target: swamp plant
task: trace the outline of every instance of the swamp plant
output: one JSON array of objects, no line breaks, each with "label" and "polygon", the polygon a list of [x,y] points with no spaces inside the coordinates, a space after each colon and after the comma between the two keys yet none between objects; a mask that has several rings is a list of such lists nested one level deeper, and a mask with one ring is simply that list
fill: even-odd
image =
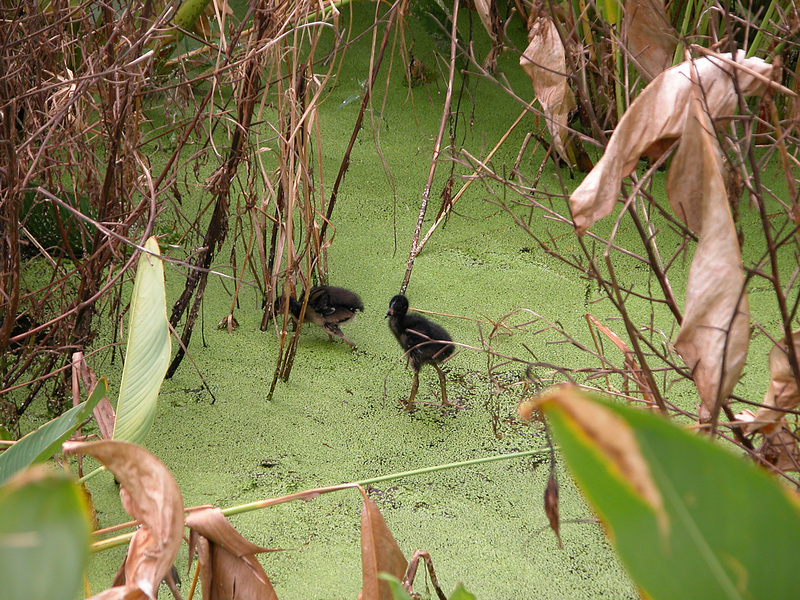
[{"label": "swamp plant", "polygon": [[[367,120],[380,137],[375,98],[381,72],[413,84],[413,52],[405,34],[414,13],[440,45],[444,102],[414,231],[401,292],[408,286],[417,258],[474,183],[546,252],[586,279],[593,297],[614,307],[613,322],[585,314],[596,347],[581,344],[577,334],[524,309],[504,316],[467,348],[487,353],[487,376],[500,396],[509,364],[527,369],[526,389],[567,381],[611,394],[619,401],[594,403],[567,387],[534,405],[543,408],[577,480],[614,535],[623,560],[649,598],[683,596],[663,574],[681,571],[683,583],[710,598],[779,597],[793,585],[783,563],[766,565],[746,552],[726,562],[730,529],[705,526],[723,505],[731,522],[750,508],[732,501],[744,488],[751,504],[770,506],[751,519],[742,548],[788,558],[799,515],[785,488],[701,437],[678,430],[687,423],[741,450],[797,494],[800,461],[796,417],[800,400],[798,260],[798,7],[793,4],[682,1],[569,2],[375,3],[372,58],[350,140],[330,192],[324,187],[319,112],[349,45],[344,6],[331,3],[254,1],[234,14],[224,2],[104,4],[85,2],[23,2],[0,7],[0,138],[4,159],[0,168],[0,413],[6,437],[19,438],[21,415],[45,396],[53,412],[63,414],[0,453],[0,514],[15,514],[29,499],[64,506],[62,539],[42,538],[42,569],[53,569],[52,545],[69,542],[77,547],[65,589],[42,588],[43,597],[72,597],[87,550],[83,509],[73,481],[37,470],[94,411],[102,441],[66,441],[66,453],[95,455],[121,481],[123,504],[140,529],[94,548],[130,542],[122,579],[98,597],[152,597],[173,563],[187,525],[196,544],[204,598],[213,585],[270,598],[276,594],[254,554],[266,550],[246,542],[223,516],[366,485],[365,481],[312,490],[242,508],[184,510],[179,486],[159,460],[138,446],[150,428],[163,373],[174,374],[188,351],[210,274],[232,282],[230,311],[220,324],[232,331],[240,295],[248,279],[263,299],[262,330],[273,321],[280,348],[270,391],[291,375],[301,328],[289,339],[288,314],[274,315],[275,300],[327,281],[327,250],[334,241],[336,204],[354,145]],[[137,323],[138,292],[131,303],[126,376],[137,368],[135,347],[153,368],[137,379],[143,396],[125,390],[114,415],[85,359],[116,348],[95,348],[99,318],[120,320],[125,310],[122,287],[137,263],[137,288],[150,267],[156,299],[145,311],[151,322]],[[377,508],[362,489],[362,598],[369,600],[408,594],[420,559],[435,576],[429,556],[404,557]],[[493,82],[519,101],[519,115],[489,153],[476,157],[459,147],[460,106],[472,77]],[[600,366],[572,368],[499,352],[499,332],[522,333],[537,322]],[[752,337],[771,340],[764,401],[736,394]],[[165,237],[166,259],[187,279],[168,317],[153,234]],[[493,157],[530,113],[537,121],[508,170]],[[498,68],[498,57],[513,52],[533,88],[514,86]],[[775,304],[768,315],[752,315],[747,294],[755,287],[767,287]],[[564,178],[556,191],[539,182],[548,160],[559,175],[590,172],[577,187]],[[435,220],[426,215],[437,169],[449,169]],[[21,531],[0,519],[0,552],[13,553]],[[664,453],[703,463],[707,480],[663,460]],[[558,533],[558,488],[552,471],[545,506]],[[681,382],[696,387],[697,409],[670,398]],[[659,170],[669,161],[666,207],[654,192]],[[522,164],[541,147],[546,153],[536,176],[528,177]],[[618,506],[639,514],[646,527],[631,531]],[[643,545],[665,554],[644,564],[633,549]],[[183,331],[169,370],[169,327]],[[644,271],[646,281],[625,279],[623,263]],[[35,517],[19,522],[43,532],[54,526]],[[403,59],[402,69],[380,69],[389,54]],[[634,320],[632,305],[649,306],[646,322]],[[221,249],[232,248],[228,267],[215,266]],[[221,570],[245,579],[212,583]],[[196,213],[182,198],[200,195]],[[623,354],[604,348],[600,332]],[[64,412],[71,387],[75,408]],[[35,597],[22,583],[18,597]],[[525,418],[537,416],[526,402]]]}]

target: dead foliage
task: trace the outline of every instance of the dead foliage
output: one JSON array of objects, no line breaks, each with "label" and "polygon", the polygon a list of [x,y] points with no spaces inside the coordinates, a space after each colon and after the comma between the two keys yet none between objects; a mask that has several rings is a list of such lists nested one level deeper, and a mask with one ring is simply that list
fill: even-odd
[{"label": "dead foliage", "polygon": [[529,44],[520,60],[520,65],[532,82],[536,99],[542,104],[546,125],[557,153],[569,165],[573,162],[568,155],[565,145],[569,132],[567,128],[567,119],[569,114],[576,106],[575,99],[567,80],[565,51],[558,31],[553,21],[546,17],[540,17],[533,24],[529,32]]},{"label": "dead foliage", "polygon": [[120,483],[120,496],[124,509],[142,526],[133,534],[121,572],[120,583],[94,596],[96,600],[122,599],[131,600],[154,598],[160,584],[172,567],[182,540],[183,528],[183,505],[180,491],[171,474],[157,458],[139,446],[125,442],[107,440],[96,442],[65,442],[64,453],[88,455],[97,459],[111,472]]},{"label": "dead foliage", "polygon": [[185,520],[185,524],[190,530],[189,544],[192,554],[197,553],[199,574],[202,585],[202,596],[204,600],[277,600],[277,596],[267,575],[255,555],[271,549],[259,547],[245,539],[229,522],[218,508],[208,507],[190,511]]},{"label": "dead foliage", "polygon": [[[610,214],[617,202],[623,178],[631,174],[642,156],[658,159],[683,133],[695,86],[700,86],[705,107],[712,121],[732,117],[739,105],[738,89],[745,96],[764,94],[773,67],[760,58],[745,58],[741,50],[733,61],[731,54],[707,57],[683,63],[664,72],[653,80],[628,108],[612,135],[600,161],[570,197],[571,210],[577,233],[582,236],[594,222]],[[736,68],[737,88],[731,75]]]},{"label": "dead foliage", "polygon": [[624,7],[625,14],[622,27],[625,34],[625,47],[631,60],[646,79],[650,81],[672,66],[675,49],[677,45],[677,32],[671,24],[666,13],[664,0],[629,0]]},{"label": "dead foliage", "polygon": [[376,504],[366,493],[362,491],[364,498],[361,514],[361,547],[363,584],[358,600],[392,600],[393,596],[387,582],[378,578],[378,573],[385,572],[401,580],[405,575],[408,563],[393,536]]},{"label": "dead foliage", "polygon": [[[738,381],[745,363],[749,341],[749,310],[740,250],[736,231],[728,204],[721,153],[710,119],[702,108],[700,96],[697,92],[691,102],[691,108],[671,169],[683,168],[680,179],[684,190],[690,188],[689,193],[679,197],[692,200],[701,205],[701,220],[698,225],[699,239],[689,272],[684,318],[674,346],[692,373],[701,401],[699,416],[700,422],[707,422],[716,416]],[[671,186],[668,179],[667,192],[670,197],[677,197]]]}]

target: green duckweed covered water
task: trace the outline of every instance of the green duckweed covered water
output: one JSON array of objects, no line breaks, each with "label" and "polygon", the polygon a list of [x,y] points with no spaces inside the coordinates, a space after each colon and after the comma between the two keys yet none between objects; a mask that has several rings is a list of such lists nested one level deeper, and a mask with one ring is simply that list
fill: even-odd
[{"label": "green duckweed covered water", "polygon": [[[410,414],[399,405],[410,389],[411,375],[384,320],[389,298],[399,291],[445,94],[442,78],[415,90],[413,104],[399,74],[394,75],[380,114],[380,147],[392,172],[396,195],[389,184],[368,125],[361,131],[333,217],[335,237],[329,253],[329,283],[358,291],[367,310],[343,330],[360,347],[357,355],[313,326],[305,326],[289,383],[278,382],[272,402],[266,399],[278,352],[275,328],[260,332],[261,296],[246,285],[235,314],[240,326],[232,335],[215,327],[230,312],[232,283],[211,278],[189,354],[217,398],[214,404],[188,359],[162,389],[159,410],[146,446],[166,464],[180,485],[186,506],[210,504],[223,508],[309,489],[439,464],[547,446],[542,429],[516,422],[513,409],[522,391],[500,396],[500,439],[494,436],[487,401],[492,398],[485,353],[464,351],[447,363],[448,390],[461,409],[444,415],[438,407],[438,381],[433,370],[423,370],[417,410]],[[593,517],[564,470],[559,466],[563,549],[559,549],[541,505],[549,468],[545,455],[424,475],[373,486],[371,493],[407,558],[418,548],[430,552],[440,582],[448,595],[460,580],[480,599],[636,598],[636,593],[596,523],[579,522]],[[418,257],[407,293],[412,306],[468,318],[435,317],[459,343],[477,346],[494,322],[518,307],[533,310],[591,345],[583,314],[589,310],[601,319],[614,314],[607,302],[593,303],[597,292],[575,271],[546,254],[495,204],[481,184],[476,183]],[[351,490],[232,517],[233,525],[254,544],[284,550],[262,555],[262,562],[281,600],[355,599],[361,586],[359,533],[361,496]],[[357,113],[359,102],[345,102],[359,91],[368,66],[368,42],[353,48],[321,113],[326,190],[330,190]],[[459,140],[476,156],[484,156],[521,111],[519,104],[488,82],[472,77],[462,110]],[[553,332],[537,334],[538,324],[499,342],[501,351],[526,358],[525,343],[540,361],[568,367],[597,366]],[[112,477],[103,475],[88,482],[102,528],[126,520]],[[91,557],[89,584],[93,593],[108,587],[125,551],[120,548]],[[512,167],[526,131],[535,126],[528,116],[492,162],[498,170]],[[509,51],[500,62],[520,97],[530,97],[530,83],[519,75],[516,55]],[[167,267],[167,300],[170,307],[183,288],[183,274]],[[98,374],[108,376],[116,398],[120,364],[95,364]],[[436,212],[447,166],[441,164],[425,229]],[[539,187],[560,191],[559,177],[548,164]],[[528,153],[521,167],[532,179],[544,157]],[[418,28],[417,56],[435,65]],[[674,388],[674,396],[694,403],[693,391],[686,386]],[[373,9],[356,6],[356,24],[365,24]],[[177,564],[188,593],[185,546]],[[508,381],[520,381],[521,367],[507,367]],[[424,593],[425,576],[420,568],[415,588]],[[753,393],[763,393],[760,382],[751,379]],[[518,314],[510,320],[519,324],[531,317]],[[571,250],[568,237],[561,242],[565,254]],[[683,282],[672,281],[681,296]]]}]

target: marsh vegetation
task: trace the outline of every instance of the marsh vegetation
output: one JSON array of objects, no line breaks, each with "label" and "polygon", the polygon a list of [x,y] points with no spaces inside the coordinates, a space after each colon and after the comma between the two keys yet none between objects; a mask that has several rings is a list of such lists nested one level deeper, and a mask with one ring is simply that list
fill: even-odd
[{"label": "marsh vegetation", "polygon": [[[0,238],[0,506],[0,541],[0,579],[28,571],[14,561],[36,561],[46,583],[58,564],[70,572],[40,597],[74,597],[85,570],[84,592],[144,598],[179,570],[183,586],[162,586],[160,596],[234,598],[228,575],[248,598],[402,598],[405,593],[468,599],[460,581],[479,598],[637,597],[683,597],[682,583],[711,597],[777,596],[794,583],[785,564],[743,555],[792,538],[800,517],[774,482],[797,494],[800,463],[796,417],[800,399],[798,141],[799,12],[793,2],[536,1],[258,2],[86,2],[15,2],[0,7]],[[448,331],[455,345],[408,374],[405,355],[429,346],[398,346],[383,315],[396,294]],[[44,541],[28,555],[16,548],[13,535],[37,529]],[[635,548],[667,539],[676,545],[642,565]],[[320,300],[321,285],[357,291],[359,302]],[[735,545],[730,521],[739,518],[753,526],[753,540]],[[688,507],[666,491],[721,496]],[[629,531],[617,506],[642,516],[640,530]],[[89,496],[91,527],[74,486],[78,477]],[[662,462],[658,447],[685,458],[681,469]],[[732,545],[744,547],[733,565],[715,558]],[[35,468],[55,455],[68,476]],[[708,552],[683,530],[690,513]],[[61,518],[40,520],[50,502],[65,508]],[[763,501],[773,509],[770,521],[748,512]],[[21,581],[13,597],[34,598],[31,581]],[[611,401],[587,401],[585,392],[603,392]],[[597,516],[618,543],[612,551]],[[685,572],[677,584],[657,574]],[[75,565],[58,563],[69,547]],[[377,577],[387,571],[405,586]]]}]

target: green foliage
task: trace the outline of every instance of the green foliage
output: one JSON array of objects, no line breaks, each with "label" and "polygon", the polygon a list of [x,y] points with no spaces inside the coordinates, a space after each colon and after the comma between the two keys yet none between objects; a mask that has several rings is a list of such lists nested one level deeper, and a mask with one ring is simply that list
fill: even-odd
[{"label": "green foliage", "polygon": [[72,600],[77,594],[88,555],[90,526],[81,490],[65,473],[50,471],[44,467],[38,467],[27,471],[17,478],[0,487],[0,578],[3,600]]},{"label": "green foliage", "polygon": [[386,573],[379,573],[378,577],[383,580],[387,581],[388,583],[394,600],[411,600],[411,597],[398,579]]},{"label": "green foliage", "polygon": [[7,450],[0,454],[0,484],[4,483],[14,474],[31,465],[45,461],[58,451],[65,440],[87,419],[98,402],[106,395],[108,387],[105,378],[101,378],[90,396],[86,401],[40,427],[22,438]]},{"label": "green foliage", "polygon": [[449,600],[476,600],[476,597],[471,593],[464,588],[463,583],[459,582],[456,588],[449,598]]},{"label": "green foliage", "polygon": [[[30,191],[23,195],[21,213],[21,222],[31,236],[43,247],[51,253],[56,249],[73,253],[79,257],[92,251],[92,236],[86,234],[87,229],[75,215],[65,208],[41,197],[37,192]],[[65,191],[59,195],[62,200],[81,213],[94,219],[98,212],[91,206],[88,196]],[[93,231],[93,226],[88,229]]]},{"label": "green foliage", "polygon": [[210,3],[211,0],[185,0],[179,7],[173,20],[173,26],[168,30],[168,34],[164,37],[159,39],[156,50],[157,55],[162,63],[174,49],[183,36],[183,30],[191,31],[199,17]]},{"label": "green foliage", "polygon": [[[692,598],[721,599],[794,597],[796,586],[794,551],[800,532],[800,509],[796,500],[769,475],[702,436],[684,431],[661,417],[640,410],[597,400],[603,424],[593,429],[582,422],[577,406],[570,409],[558,399],[543,404],[570,469],[602,520],[622,560],[637,584],[653,599]],[[626,476],[625,465],[643,460],[664,506],[655,508],[633,478]],[[608,436],[618,439],[630,432],[639,450],[622,456],[609,452],[597,431],[603,428]],[[623,424],[617,431],[607,431],[609,421]]]},{"label": "green foliage", "polygon": [[171,347],[170,335],[167,318],[163,262],[158,256],[159,250],[156,240],[152,237],[145,243],[145,248],[154,254],[142,253],[139,260],[130,309],[130,320],[125,362],[120,389],[113,439],[141,444],[149,432],[154,419],[158,396],[169,362]]},{"label": "green foliage", "polygon": [[603,0],[603,2],[599,2],[595,5],[603,19],[609,24],[618,25],[620,21],[621,12],[621,8],[617,0]]},{"label": "green foliage", "polygon": [[[411,596],[402,585],[398,579],[386,573],[380,573],[377,577],[388,582],[394,600],[412,600]],[[464,588],[463,584],[459,582],[456,588],[451,595],[448,600],[476,600],[475,596]]]},{"label": "green foliage", "polygon": [[210,3],[210,0],[187,0],[180,5],[174,19],[174,27],[189,30],[192,28],[199,17]]},{"label": "green foliage", "polygon": [[757,30],[755,37],[748,50],[747,56],[752,57],[758,52],[767,49],[772,42],[772,36],[776,34],[775,17],[775,13],[777,9],[777,0],[772,0],[763,15],[761,25]]}]

